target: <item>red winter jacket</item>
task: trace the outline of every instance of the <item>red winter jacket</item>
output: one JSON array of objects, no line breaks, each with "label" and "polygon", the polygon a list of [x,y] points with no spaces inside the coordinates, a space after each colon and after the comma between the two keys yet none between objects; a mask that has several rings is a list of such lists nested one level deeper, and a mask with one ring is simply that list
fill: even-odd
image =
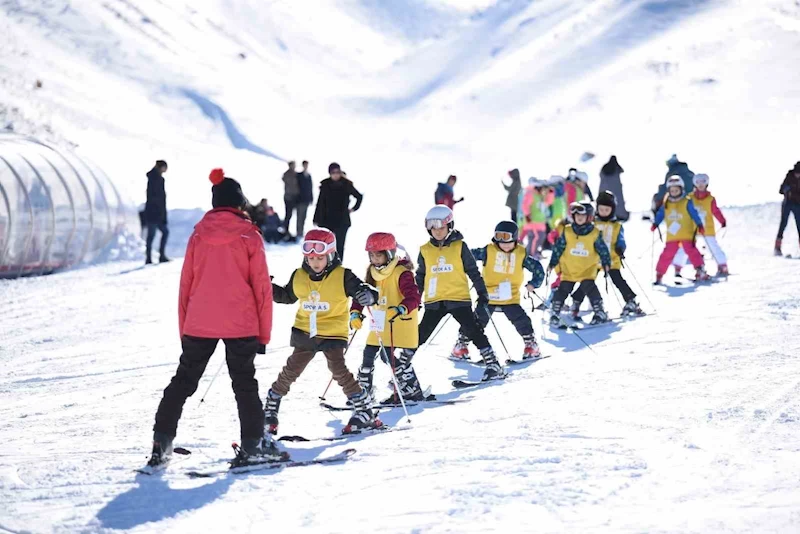
[{"label": "red winter jacket", "polygon": [[208,212],[196,226],[188,244],[181,276],[179,299],[179,325],[180,335],[224,339],[256,336],[261,344],[269,344],[272,325],[272,287],[267,265],[262,237],[256,226],[239,210],[228,208],[218,208]]}]

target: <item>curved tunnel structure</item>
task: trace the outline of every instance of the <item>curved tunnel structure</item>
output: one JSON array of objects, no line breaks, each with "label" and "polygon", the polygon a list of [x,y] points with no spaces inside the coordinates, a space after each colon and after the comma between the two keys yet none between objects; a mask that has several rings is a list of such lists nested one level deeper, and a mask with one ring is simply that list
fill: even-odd
[{"label": "curved tunnel structure", "polygon": [[138,233],[139,222],[136,207],[121,196],[111,180],[96,166],[71,152],[42,143],[31,138],[10,134],[0,134],[0,277],[5,278],[44,274],[84,263],[96,261],[119,236],[127,232]]}]

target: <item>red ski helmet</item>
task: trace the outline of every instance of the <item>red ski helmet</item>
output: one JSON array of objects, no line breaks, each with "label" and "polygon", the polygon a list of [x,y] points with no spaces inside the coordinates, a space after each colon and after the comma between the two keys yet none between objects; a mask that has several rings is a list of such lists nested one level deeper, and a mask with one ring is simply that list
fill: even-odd
[{"label": "red ski helmet", "polygon": [[337,252],[335,235],[328,228],[317,228],[308,231],[304,237],[301,247],[304,256],[320,255],[327,256],[330,263],[334,260]]},{"label": "red ski helmet", "polygon": [[365,250],[368,252],[385,252],[390,263],[396,255],[397,243],[393,234],[381,232],[377,232],[370,235],[367,240]]}]

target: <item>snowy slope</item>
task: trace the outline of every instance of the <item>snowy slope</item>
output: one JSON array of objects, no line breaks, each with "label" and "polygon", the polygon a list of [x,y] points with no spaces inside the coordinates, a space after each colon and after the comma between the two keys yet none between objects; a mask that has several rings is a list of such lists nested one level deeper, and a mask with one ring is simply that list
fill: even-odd
[{"label": "snowy slope", "polygon": [[643,208],[666,169],[663,162],[675,151],[699,172],[710,174],[726,203],[740,204],[774,200],[774,185],[797,158],[793,137],[799,114],[800,8],[794,0],[563,0],[362,2],[353,0],[323,2],[212,0],[204,2],[145,0],[52,0],[7,0],[0,3],[0,118],[21,131],[79,145],[141,199],[143,173],[157,157],[171,161],[168,189],[171,207],[208,206],[206,172],[220,164],[242,181],[249,197],[277,199],[281,194],[282,159],[311,159],[314,176],[320,180],[329,161],[338,160],[366,192],[378,192],[402,179],[412,193],[429,195],[435,180],[458,173],[464,193],[502,204],[503,190],[495,183],[509,167],[521,167],[524,176],[564,173],[585,149],[599,154],[597,160],[585,166],[594,180],[602,159],[615,152],[626,169],[630,204]]},{"label": "snowy slope", "polygon": [[[145,461],[154,412],[179,356],[175,307],[180,262],[144,269],[136,265],[109,265],[37,279],[0,282],[0,362],[0,528],[15,532],[129,531],[134,532],[263,531],[277,526],[286,531],[361,532],[558,532],[796,532],[800,516],[800,429],[800,389],[796,327],[799,320],[797,261],[766,256],[760,239],[774,229],[778,207],[773,205],[728,210],[729,229],[721,241],[732,259],[730,280],[698,288],[646,290],[659,315],[584,333],[592,352],[571,335],[543,332],[538,311],[533,320],[548,359],[513,371],[505,382],[473,391],[451,392],[450,379],[479,376],[480,369],[457,366],[443,357],[457,333],[452,323],[416,360],[421,380],[444,398],[470,398],[462,405],[413,409],[411,430],[335,443],[292,444],[286,448],[299,459],[329,454],[353,445],[359,453],[348,463],[194,482],[181,474],[184,469],[214,466],[231,455],[227,444],[239,437],[236,410],[224,369],[201,406],[198,402],[224,358],[220,349],[211,361],[197,394],[187,402],[177,441],[195,454],[161,478],[137,478],[131,470]],[[332,435],[345,423],[347,413],[327,413],[315,405],[329,377],[323,361],[316,359],[281,406],[281,434]],[[272,343],[257,363],[262,395],[285,361],[293,309],[278,314]],[[651,235],[645,223],[628,223],[630,265],[640,283],[649,284]],[[284,281],[300,259],[292,248],[272,247],[267,253],[275,279]],[[522,343],[504,318],[496,317],[498,328],[514,354]],[[346,263],[359,272],[367,260],[354,248]],[[362,332],[347,362],[355,370],[365,338]],[[399,409],[381,414],[386,423],[404,425]],[[422,243],[425,231],[416,226],[408,243]],[[488,237],[485,229],[466,233],[473,243]],[[375,384],[386,384],[387,371],[379,366]],[[605,301],[614,314],[620,309],[613,295]],[[336,385],[328,398],[343,401]],[[798,242],[792,229],[785,242]]]}]

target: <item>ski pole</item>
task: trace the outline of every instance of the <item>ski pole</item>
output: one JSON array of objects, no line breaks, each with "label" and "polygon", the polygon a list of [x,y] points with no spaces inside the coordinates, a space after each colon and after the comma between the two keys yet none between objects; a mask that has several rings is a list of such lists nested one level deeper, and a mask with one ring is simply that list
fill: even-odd
[{"label": "ski pole", "polygon": [[[583,338],[573,327],[572,334],[576,336],[591,352],[597,356],[599,355]],[[552,311],[552,307],[547,305],[543,299],[534,291],[532,293],[544,303],[546,307],[546,309]]]},{"label": "ski pole", "polygon": [[653,233],[652,237],[651,254],[651,266],[650,275],[651,277],[655,269],[654,254],[654,250],[655,236]]},{"label": "ski pole", "polygon": [[653,304],[650,298],[649,298],[645,289],[638,281],[633,271],[625,261],[623,257],[622,262],[624,267],[627,268],[630,273],[636,284],[639,288],[647,301],[653,309],[654,312],[657,313],[657,309]]},{"label": "ski pole", "polygon": [[[343,354],[343,359],[349,350],[350,346],[351,346],[355,336],[359,330],[354,330],[350,338]],[[333,375],[324,391],[322,396],[319,397],[320,400],[325,401],[326,399],[325,395],[326,395],[333,382]]]},{"label": "ski pole", "polygon": [[[612,291],[621,309],[622,308],[624,307],[621,300],[619,295],[618,294],[618,289],[616,286],[616,284],[612,284],[614,290]],[[610,274],[606,273],[606,278],[605,282],[606,292],[608,296],[609,294],[609,286],[608,281],[609,275]]]},{"label": "ski pole", "polygon": [[[495,321],[494,321],[491,313],[489,313],[489,319],[492,324],[495,331],[501,344],[503,347],[508,359],[510,360],[511,358],[510,354],[496,325]],[[489,311],[488,309],[487,312]]]},{"label": "ski pole", "polygon": [[216,372],[213,376],[211,381],[208,386],[205,392],[199,402],[201,404],[203,404],[206,396],[207,396],[213,384],[220,372],[222,368],[226,361],[226,359],[223,359],[218,368]]}]

